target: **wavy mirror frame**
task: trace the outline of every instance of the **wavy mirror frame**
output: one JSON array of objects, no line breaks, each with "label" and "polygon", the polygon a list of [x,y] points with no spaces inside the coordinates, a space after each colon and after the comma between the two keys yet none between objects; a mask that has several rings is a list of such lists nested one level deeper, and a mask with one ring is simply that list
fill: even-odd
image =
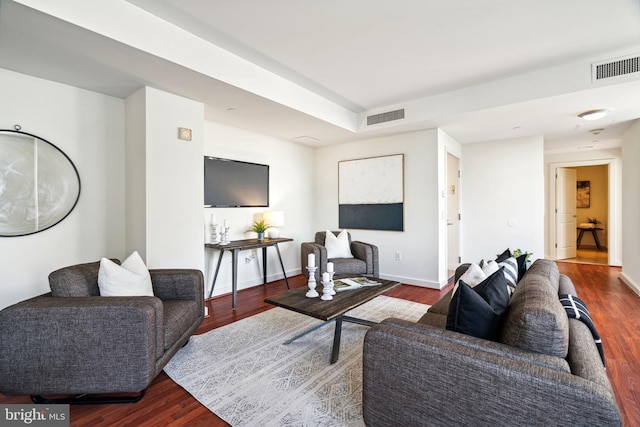
[{"label": "wavy mirror frame", "polygon": [[15,237],[28,235],[40,232],[55,226],[66,218],[76,206],[80,196],[81,185],[78,171],[69,157],[55,145],[40,137],[21,131],[17,125],[15,130],[0,129],[0,237]]}]

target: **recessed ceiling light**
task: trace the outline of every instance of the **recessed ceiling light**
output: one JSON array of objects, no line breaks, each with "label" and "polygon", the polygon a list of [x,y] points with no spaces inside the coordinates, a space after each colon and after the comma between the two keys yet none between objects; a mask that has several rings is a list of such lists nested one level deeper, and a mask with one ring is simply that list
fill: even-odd
[{"label": "recessed ceiling light", "polygon": [[598,128],[600,129],[593,129],[589,131],[590,133],[594,135],[599,135],[604,129],[602,128]]},{"label": "recessed ceiling light", "polygon": [[582,145],[577,148],[581,150],[586,149],[593,149],[594,147],[594,145]]},{"label": "recessed ceiling light", "polygon": [[577,116],[585,120],[592,121],[600,119],[604,117],[608,114],[609,110],[610,109],[593,109],[591,110],[587,110],[580,113],[579,112]]}]

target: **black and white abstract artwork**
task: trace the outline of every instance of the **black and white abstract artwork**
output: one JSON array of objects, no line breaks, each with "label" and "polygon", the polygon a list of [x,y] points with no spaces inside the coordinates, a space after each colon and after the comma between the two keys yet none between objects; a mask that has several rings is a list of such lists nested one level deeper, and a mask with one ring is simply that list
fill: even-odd
[{"label": "black and white abstract artwork", "polygon": [[403,219],[404,191],[404,154],[398,154],[379,157],[341,161],[339,163],[339,227],[349,229],[365,229],[403,231],[404,227]]}]

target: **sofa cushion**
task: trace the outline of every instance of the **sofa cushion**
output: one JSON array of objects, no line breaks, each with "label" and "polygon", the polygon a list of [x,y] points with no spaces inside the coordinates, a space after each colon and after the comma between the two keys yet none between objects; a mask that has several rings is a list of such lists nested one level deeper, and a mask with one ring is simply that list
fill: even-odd
[{"label": "sofa cushion", "polygon": [[[98,296],[100,295],[98,284],[98,274],[100,266],[100,262],[94,262],[90,263],[80,264],[63,268],[53,272],[48,276],[51,292],[53,297],[75,297]],[[110,260],[119,265],[119,260],[115,259]]]},{"label": "sofa cushion", "polygon": [[463,280],[459,280],[459,285],[451,300],[447,317],[446,329],[452,330],[476,337],[485,339],[496,340],[499,336],[502,325],[502,316],[508,305],[509,299],[506,281],[503,272],[499,270],[472,289]]},{"label": "sofa cushion", "polygon": [[100,262],[100,267],[98,275],[98,284],[101,296],[154,296],[150,274],[144,262],[136,250],[120,266],[106,258],[102,258]]},{"label": "sofa cushion", "polygon": [[526,350],[564,358],[567,356],[569,339],[568,318],[558,298],[557,289],[551,286],[548,279],[540,275],[531,275],[529,271],[518,285],[511,298],[506,314],[500,338],[500,342]]},{"label": "sofa cushion", "polygon": [[512,294],[515,289],[516,285],[518,281],[518,267],[516,259],[514,257],[510,257],[498,263],[499,267],[503,268],[504,275],[507,280],[509,288],[509,293]]},{"label": "sofa cushion", "polygon": [[195,322],[199,320],[199,315],[198,304],[196,301],[184,300],[163,300],[164,326],[164,348],[169,349]]},{"label": "sofa cushion", "polygon": [[530,276],[535,275],[541,276],[547,279],[549,283],[555,292],[558,293],[559,279],[560,274],[558,268],[557,264],[552,260],[544,259],[537,259],[527,270],[526,277]]},{"label": "sofa cushion", "polygon": [[348,232],[345,230],[341,231],[336,237],[331,231],[327,230],[325,234],[325,240],[324,244],[326,248],[327,252],[327,259],[340,258],[354,258],[350,248],[350,244]]}]

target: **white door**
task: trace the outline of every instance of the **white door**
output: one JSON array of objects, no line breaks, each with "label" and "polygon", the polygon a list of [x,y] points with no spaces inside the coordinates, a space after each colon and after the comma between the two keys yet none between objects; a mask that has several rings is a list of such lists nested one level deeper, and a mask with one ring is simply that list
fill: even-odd
[{"label": "white door", "polygon": [[568,168],[557,168],[556,173],[556,256],[557,259],[564,259],[576,257],[576,170]]},{"label": "white door", "polygon": [[459,159],[449,154],[447,156],[447,181],[446,185],[447,215],[447,264],[449,270],[454,270],[460,264],[459,235],[459,225],[460,221],[459,216]]}]

